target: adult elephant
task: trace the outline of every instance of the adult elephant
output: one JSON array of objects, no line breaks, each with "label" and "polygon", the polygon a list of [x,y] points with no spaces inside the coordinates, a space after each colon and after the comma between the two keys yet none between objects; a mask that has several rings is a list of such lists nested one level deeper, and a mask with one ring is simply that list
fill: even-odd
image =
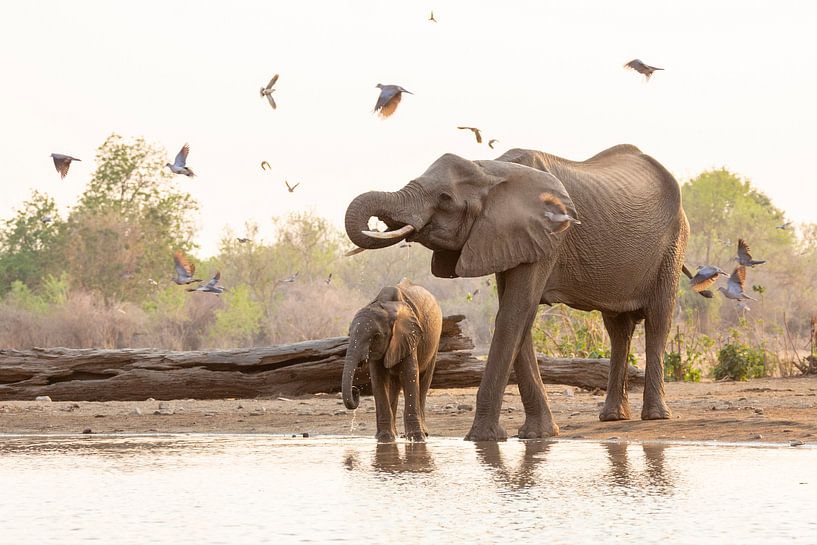
[{"label": "adult elephant", "polygon": [[[466,440],[500,440],[508,437],[498,422],[503,395],[513,365],[527,417],[518,434],[522,439],[558,435],[537,365],[530,331],[539,304],[563,303],[581,310],[600,310],[611,341],[611,366],[606,400],[599,417],[605,421],[631,418],[626,387],[626,361],[635,324],[644,319],[646,336],[646,381],[641,419],[664,419],[672,416],[664,400],[662,359],[689,230],[677,182],[661,164],[632,145],[618,145],[580,163],[537,151],[512,149],[496,160],[469,161],[452,154],[443,155],[424,173],[397,192],[370,192],[357,196],[346,210],[346,233],[355,244],[366,249],[384,248],[405,238],[433,250],[432,273],[440,277],[473,277],[496,273],[499,307],[488,359],[477,396],[475,418]],[[582,222],[558,233],[545,211],[559,212],[553,196],[562,202],[568,214]],[[385,234],[366,230],[369,217],[377,216],[389,227]]]}]

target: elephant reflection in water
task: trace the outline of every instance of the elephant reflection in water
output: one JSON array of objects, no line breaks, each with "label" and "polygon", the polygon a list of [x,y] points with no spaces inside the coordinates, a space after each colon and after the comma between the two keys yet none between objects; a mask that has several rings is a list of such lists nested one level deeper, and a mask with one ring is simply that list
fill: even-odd
[{"label": "elephant reflection in water", "polygon": [[[377,443],[372,465],[378,471],[390,473],[431,473],[435,468],[433,457],[425,443],[410,442],[400,445],[393,443]],[[404,452],[401,456],[400,447],[403,447]]]},{"label": "elephant reflection in water", "polygon": [[504,462],[499,444],[495,442],[478,442],[475,447],[478,458],[482,464],[493,469],[495,478],[515,489],[522,489],[529,488],[537,484],[536,471],[538,465],[545,460],[545,456],[553,443],[551,441],[527,440],[524,444],[524,452],[516,471],[511,471]]},{"label": "elephant reflection in water", "polygon": [[615,485],[626,487],[635,487],[639,488],[652,487],[663,493],[667,492],[675,486],[672,477],[666,467],[664,450],[668,447],[662,444],[642,444],[645,461],[645,470],[636,472],[631,468],[628,456],[628,443],[604,443],[611,466],[608,479]]}]

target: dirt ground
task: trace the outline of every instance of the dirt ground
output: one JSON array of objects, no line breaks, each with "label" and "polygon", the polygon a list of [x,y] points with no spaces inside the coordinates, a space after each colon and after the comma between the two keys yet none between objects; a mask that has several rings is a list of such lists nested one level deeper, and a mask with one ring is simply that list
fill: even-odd
[{"label": "dirt ground", "polygon": [[[636,440],[711,440],[735,442],[792,442],[817,443],[817,378],[780,378],[735,382],[667,383],[666,391],[673,418],[665,421],[642,421],[637,418],[641,407],[641,391],[630,392],[633,421],[599,422],[598,415],[604,392],[593,393],[566,386],[548,385],[548,393],[562,437],[572,438]],[[11,401],[0,402],[0,433],[180,433],[189,432],[360,435],[373,437],[375,429],[373,398],[364,396],[355,414],[345,409],[338,395],[317,394],[294,398],[146,401],[122,402],[79,402]],[[431,435],[463,437],[472,423],[476,388],[451,390],[432,390],[428,398],[427,422]],[[509,386],[506,391],[501,420],[510,436],[524,420],[522,404],[515,386]]]}]

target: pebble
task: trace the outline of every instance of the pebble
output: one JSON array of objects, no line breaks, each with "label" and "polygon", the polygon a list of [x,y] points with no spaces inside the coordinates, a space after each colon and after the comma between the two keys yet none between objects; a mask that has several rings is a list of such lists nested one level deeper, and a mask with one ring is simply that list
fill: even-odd
[{"label": "pebble", "polygon": [[145,400],[148,402],[155,402],[155,399],[151,397],[150,397]]},{"label": "pebble", "polygon": [[276,399],[280,401],[291,402],[295,401],[294,400],[289,398],[283,397],[277,397]]},{"label": "pebble", "polygon": [[762,434],[758,433],[757,433],[750,435],[750,439],[757,440],[759,440],[763,438]]},{"label": "pebble", "polygon": [[762,408],[754,408],[754,412],[759,415],[763,415],[764,413],[764,409]]},{"label": "pebble", "polygon": [[91,434],[93,433],[91,428],[85,428],[84,430],[83,428],[82,434]]},{"label": "pebble", "polygon": [[574,397],[575,393],[575,392],[572,388],[568,388],[564,390],[563,395],[566,397]]},{"label": "pebble", "polygon": [[804,442],[800,440],[792,440],[789,442],[790,446],[796,447],[794,446],[800,446],[804,445]]},{"label": "pebble", "polygon": [[308,432],[304,432],[302,435],[303,438],[307,438],[311,435]]},{"label": "pebble", "polygon": [[447,404],[443,406],[444,411],[445,410],[448,410],[455,409],[455,405],[453,404]]},{"label": "pebble", "polygon": [[618,440],[621,438],[618,436],[611,436],[606,439],[610,440]]},{"label": "pebble", "polygon": [[334,416],[345,415],[347,411],[339,410],[333,413]]},{"label": "pebble", "polygon": [[36,398],[35,396],[35,401],[42,402],[50,402],[53,400],[49,397],[51,396],[37,396]]},{"label": "pebble", "polygon": [[472,411],[474,407],[470,404],[460,404],[458,405],[457,406],[457,410],[462,411]]},{"label": "pebble", "polygon": [[215,415],[215,413],[213,412],[207,412],[203,413],[203,416],[207,417],[211,417]]}]

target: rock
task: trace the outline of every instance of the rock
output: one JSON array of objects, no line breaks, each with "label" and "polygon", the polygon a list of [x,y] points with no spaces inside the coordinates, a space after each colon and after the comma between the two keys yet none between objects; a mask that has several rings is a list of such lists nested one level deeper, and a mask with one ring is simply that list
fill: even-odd
[{"label": "rock", "polygon": [[83,428],[82,434],[91,434],[93,433],[91,428],[85,428],[84,430]]},{"label": "rock", "polygon": [[765,409],[757,407],[759,408],[754,408],[754,412],[759,415],[763,415],[764,414],[764,410]]},{"label": "rock", "polygon": [[566,388],[563,393],[564,396],[567,397],[573,397],[575,396],[575,392],[573,388]]},{"label": "rock", "polygon": [[758,433],[757,433],[750,435],[750,439],[755,440],[760,440],[763,438],[762,434]]},{"label": "rock", "polygon": [[52,400],[49,395],[48,397],[47,395],[45,396],[39,396],[35,397],[35,401],[42,402],[52,402]]},{"label": "rock", "polygon": [[747,398],[745,397],[741,397],[736,401],[747,401]]},{"label": "rock", "polygon": [[159,410],[165,410],[169,409],[169,405],[168,404],[164,402],[160,402],[158,408],[159,406]]},{"label": "rock", "polygon": [[618,440],[621,438],[618,436],[611,436],[606,439],[610,440]]},{"label": "rock", "polygon": [[455,405],[453,404],[447,404],[443,406],[443,410],[450,410],[455,409]]},{"label": "rock", "polygon": [[800,446],[804,445],[804,442],[800,440],[794,439],[796,440],[792,440],[788,443],[793,447]]},{"label": "rock", "polygon": [[308,438],[310,436],[308,432],[304,432],[302,435],[303,438]]},{"label": "rock", "polygon": [[150,397],[145,400],[148,402],[155,402],[155,399],[151,397]]},{"label": "rock", "polygon": [[207,412],[203,413],[203,416],[207,417],[211,417],[215,415],[215,413],[213,412]]},{"label": "rock", "polygon": [[237,406],[237,410],[241,410],[244,409],[244,408],[242,404],[240,404]]},{"label": "rock", "polygon": [[458,404],[457,406],[457,410],[462,411],[472,411],[474,407],[470,404]]},{"label": "rock", "polygon": [[347,411],[339,410],[333,413],[334,416],[345,415]]},{"label": "rock", "polygon": [[260,416],[264,415],[264,411],[254,410],[249,413],[249,416]]}]

